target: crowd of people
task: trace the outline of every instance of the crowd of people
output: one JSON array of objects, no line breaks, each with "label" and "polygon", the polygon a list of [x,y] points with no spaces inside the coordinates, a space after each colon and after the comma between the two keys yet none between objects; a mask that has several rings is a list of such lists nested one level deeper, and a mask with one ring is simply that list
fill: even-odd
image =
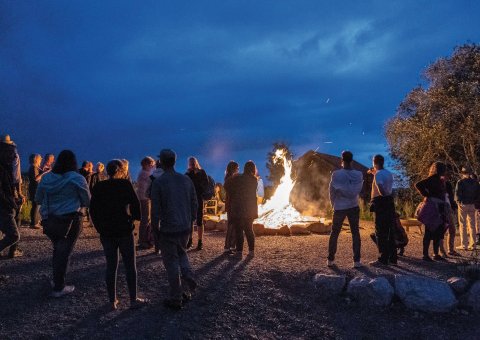
[{"label": "crowd of people", "polygon": [[[222,201],[220,207],[228,215],[224,251],[237,259],[242,259],[245,237],[248,245],[248,257],[255,257],[255,236],[252,223],[258,216],[258,206],[263,196],[263,184],[253,161],[246,162],[241,173],[238,162],[230,161],[226,167],[223,187],[207,174],[195,157],[188,158],[186,174],[176,172],[177,156],[172,149],[162,149],[157,160],[148,156],[141,160],[141,169],[134,187],[129,171],[129,162],[124,159],[113,159],[105,165],[97,162],[95,171],[92,162],[84,161],[78,169],[76,156],[71,150],[62,150],[57,157],[48,153],[43,160],[40,154],[30,155],[28,198],[31,203],[30,228],[41,228],[53,244],[52,275],[52,297],[61,297],[74,291],[75,286],[65,283],[69,260],[85,223],[94,227],[99,234],[106,260],[105,280],[111,309],[117,309],[119,303],[116,292],[117,271],[120,253],[125,267],[131,308],[140,308],[149,300],[138,295],[137,287],[136,250],[152,249],[154,254],[161,255],[170,287],[169,297],[163,302],[167,308],[179,309],[190,300],[197,285],[186,251],[193,246],[194,225],[197,229],[197,251],[204,248],[204,201],[214,198]],[[461,245],[456,249],[470,250],[476,246],[480,186],[469,168],[462,169],[462,178],[454,187],[449,181],[446,164],[434,162],[426,179],[416,183],[415,187],[425,199],[418,209],[418,217],[425,225],[423,245],[423,261],[444,261],[446,256],[460,256],[455,248],[455,215],[458,211]],[[334,267],[338,240],[344,220],[348,218],[353,244],[353,267],[362,267],[361,252],[359,195],[364,185],[364,174],[353,168],[353,155],[349,150],[341,154],[342,168],[333,172],[329,188],[330,199],[333,209],[333,223],[328,245],[327,266]],[[18,229],[20,210],[26,199],[22,192],[22,182],[20,160],[16,146],[9,136],[3,136],[0,142],[0,229],[4,235],[0,242],[0,252],[9,247],[9,257],[21,256],[23,252],[17,247],[20,236]],[[393,196],[393,174],[384,167],[384,156],[375,155],[370,173],[373,177],[371,208],[375,215],[375,232],[373,238],[378,247],[379,258],[370,265],[380,266],[397,265],[399,244],[398,221]],[[139,221],[139,244],[135,244],[134,221]],[[442,242],[447,230],[449,238],[447,253]],[[433,260],[428,251],[433,241]]]}]

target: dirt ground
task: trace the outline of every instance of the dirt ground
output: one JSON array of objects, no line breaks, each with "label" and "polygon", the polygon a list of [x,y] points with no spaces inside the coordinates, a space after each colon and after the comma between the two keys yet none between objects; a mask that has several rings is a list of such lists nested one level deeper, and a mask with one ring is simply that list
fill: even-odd
[{"label": "dirt ground", "polygon": [[[166,276],[160,257],[148,251],[138,252],[137,262],[139,292],[152,301],[147,307],[134,311],[128,309],[128,299],[122,265],[119,271],[118,288],[121,305],[119,310],[111,313],[106,307],[107,295],[104,283],[105,261],[98,236],[93,228],[85,228],[75,248],[67,278],[68,282],[77,287],[72,295],[59,299],[50,299],[51,255],[51,244],[41,231],[21,227],[21,247],[25,253],[25,257],[0,261],[0,275],[4,276],[0,284],[0,339],[41,339],[52,338],[85,339],[110,338],[199,338],[285,338],[380,339],[384,338],[480,339],[480,316],[459,311],[446,314],[430,314],[410,311],[397,301],[387,309],[364,308],[345,297],[334,297],[327,301],[321,301],[311,281],[317,272],[332,273],[326,266],[328,235],[290,236],[266,236],[256,238],[256,256],[251,260],[236,261],[223,253],[224,233],[206,232],[203,251],[190,251],[189,256],[200,286],[192,301],[181,311],[175,312],[162,307],[162,302],[168,291]],[[410,231],[410,244],[398,267],[379,269],[367,266],[359,270],[352,269],[351,236],[346,229],[340,236],[337,257],[339,268],[335,270],[349,275],[386,276],[390,278],[400,273],[425,275],[443,280],[459,273],[455,259],[445,263],[425,263],[421,261],[421,235],[415,230]],[[376,249],[368,236],[372,227],[370,222],[362,222],[362,260],[365,264],[376,258]]]}]

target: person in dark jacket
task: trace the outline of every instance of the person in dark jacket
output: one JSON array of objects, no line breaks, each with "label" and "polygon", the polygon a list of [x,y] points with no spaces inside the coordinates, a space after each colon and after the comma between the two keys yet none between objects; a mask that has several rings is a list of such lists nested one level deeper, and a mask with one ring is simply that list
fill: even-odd
[{"label": "person in dark jacket", "polygon": [[249,257],[254,257],[255,241],[255,236],[253,230],[253,222],[258,216],[257,195],[257,186],[256,167],[253,161],[248,161],[244,166],[244,170],[243,174],[234,176],[230,180],[225,183],[225,188],[229,202],[229,220],[232,224],[235,231],[236,239],[236,256],[242,257],[244,238],[244,232],[249,248]]},{"label": "person in dark jacket", "polygon": [[30,166],[28,173],[29,183],[28,189],[29,195],[29,200],[31,201],[30,218],[30,229],[40,229],[40,226],[38,224],[38,214],[39,208],[35,200],[35,196],[38,184],[43,176],[50,171],[44,172],[40,167],[42,159],[41,154],[33,154],[29,156]]},{"label": "person in dark jacket", "polygon": [[[205,171],[201,167],[198,161],[195,157],[189,157],[188,162],[188,168],[186,174],[192,181],[195,187],[196,195],[197,195],[198,207],[196,218],[196,223],[198,234],[198,239],[197,250],[201,250],[203,247],[203,236],[204,232],[203,217],[203,200],[202,196],[208,185],[208,177]],[[190,248],[193,242],[193,224],[192,227],[192,236],[189,241],[187,248]]]},{"label": "person in dark jacket", "polygon": [[455,190],[455,200],[458,205],[458,216],[461,245],[457,247],[457,249],[464,250],[474,250],[476,246],[476,216],[475,204],[480,194],[480,186],[477,180],[476,180],[471,177],[473,171],[468,167],[463,167],[461,171],[462,178],[457,183]]},{"label": "person in dark jacket", "polygon": [[91,175],[91,179],[89,187],[91,191],[93,188],[97,183],[108,179],[108,176],[105,171],[105,167],[103,163],[99,162],[98,162],[96,166],[96,172],[95,172]]},{"label": "person in dark jacket", "polygon": [[[155,178],[152,184],[151,195],[152,211],[152,228],[157,232],[158,242],[170,287],[170,297],[164,300],[164,305],[169,308],[176,309],[182,308],[184,300],[188,301],[197,285],[193,277],[186,249],[191,232],[192,224],[197,215],[198,203],[194,185],[190,178],[175,171],[174,167],[176,160],[176,153],[169,149],[165,149],[160,152],[159,158],[164,172],[161,176]],[[182,285],[182,280],[187,285]]]},{"label": "person in dark jacket", "polygon": [[125,266],[127,283],[130,297],[130,308],[139,308],[148,301],[137,296],[137,278],[134,235],[134,220],[141,220],[140,203],[131,182],[125,178],[120,160],[112,160],[107,165],[108,180],[97,183],[93,189],[90,207],[90,214],[95,228],[99,232],[107,263],[106,274],[106,285],[112,309],[117,309],[118,303],[116,292],[116,281],[120,251]]},{"label": "person in dark jacket", "polygon": [[[235,239],[235,233],[236,233],[229,217],[230,201],[228,193],[226,191],[225,204],[225,211],[227,215],[227,229],[225,241],[224,252],[231,252],[235,247],[236,242]],[[238,175],[239,169],[239,164],[234,161],[230,161],[227,165],[225,173],[224,182],[224,188],[226,184],[227,186],[227,182],[231,181],[232,177]]]},{"label": "person in dark jacket", "polygon": [[[415,184],[415,188],[424,198],[432,200],[437,206],[442,221],[446,220],[447,207],[446,200],[446,188],[444,180],[442,178],[446,172],[446,167],[444,163],[440,162],[434,162],[430,168],[429,175],[426,179],[420,181]],[[443,257],[439,255],[439,249],[441,240],[445,232],[445,224],[443,221],[440,225],[430,226],[425,226],[425,231],[423,241],[423,260],[431,262],[433,260],[429,255],[429,250],[430,242],[433,240],[434,260],[441,261],[446,261]]]}]

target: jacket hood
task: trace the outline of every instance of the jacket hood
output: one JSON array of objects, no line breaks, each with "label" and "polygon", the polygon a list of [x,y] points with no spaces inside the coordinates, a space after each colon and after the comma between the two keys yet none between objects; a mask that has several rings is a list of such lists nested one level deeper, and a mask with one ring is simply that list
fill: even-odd
[{"label": "jacket hood", "polygon": [[44,187],[47,192],[53,194],[62,191],[68,183],[72,183],[81,188],[82,182],[86,180],[81,175],[74,171],[70,171],[63,174],[57,174],[50,172],[42,177],[41,183]]}]

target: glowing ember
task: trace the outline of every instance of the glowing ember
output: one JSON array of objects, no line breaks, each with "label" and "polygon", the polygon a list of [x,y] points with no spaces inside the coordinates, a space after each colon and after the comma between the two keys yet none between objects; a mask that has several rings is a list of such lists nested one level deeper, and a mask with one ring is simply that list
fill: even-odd
[{"label": "glowing ember", "polygon": [[291,177],[292,169],[292,162],[286,159],[286,150],[277,150],[275,153],[274,161],[283,163],[283,165],[285,172],[283,177],[281,178],[280,183],[272,197],[262,205],[259,206],[259,218],[255,220],[255,223],[263,224],[266,228],[271,228],[276,229],[286,225],[290,227],[293,224],[297,222],[317,222],[320,220],[314,217],[301,215],[290,203],[289,199],[291,190],[292,190],[295,184]]}]

